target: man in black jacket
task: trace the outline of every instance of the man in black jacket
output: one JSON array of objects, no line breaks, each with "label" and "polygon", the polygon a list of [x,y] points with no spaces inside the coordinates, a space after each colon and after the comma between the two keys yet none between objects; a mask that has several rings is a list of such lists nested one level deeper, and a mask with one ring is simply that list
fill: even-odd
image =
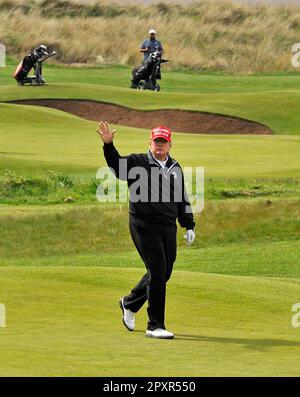
[{"label": "man in black jacket", "polygon": [[115,131],[110,129],[107,123],[101,121],[97,130],[104,144],[104,155],[108,165],[113,171],[117,178],[127,181],[130,195],[129,206],[129,226],[132,239],[146,267],[147,272],[133,289],[130,294],[121,298],[119,302],[123,315],[123,323],[128,330],[133,331],[135,321],[134,316],[148,299],[148,306],[147,310],[149,319],[146,333],[147,337],[170,339],[174,337],[173,333],[166,330],[165,325],[165,311],[166,283],[170,278],[176,257],[176,235],[177,229],[176,218],[182,227],[186,228],[186,241],[191,245],[195,239],[193,214],[184,187],[183,173],[178,162],[170,157],[169,152],[171,148],[171,129],[161,126],[151,129],[150,150],[145,154],[131,154],[127,156],[120,156],[113,143]]}]

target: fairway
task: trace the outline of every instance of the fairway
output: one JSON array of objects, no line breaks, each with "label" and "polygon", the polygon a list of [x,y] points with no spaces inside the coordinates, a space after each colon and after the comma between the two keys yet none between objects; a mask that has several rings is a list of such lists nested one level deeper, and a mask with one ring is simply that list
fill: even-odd
[{"label": "fairway", "polygon": [[[96,132],[97,123],[88,121],[61,111],[30,106],[4,104],[0,104],[1,117],[0,124],[1,133],[0,140],[0,162],[5,163],[8,169],[11,163],[21,163],[23,170],[36,164],[37,170],[41,167],[51,169],[51,165],[60,166],[62,170],[76,167],[79,173],[85,171],[96,172],[99,166],[104,166],[105,162]],[[206,176],[258,176],[299,176],[300,162],[300,135],[292,136],[219,135],[189,134],[174,133],[174,147],[172,151],[174,157],[185,166],[200,166],[205,167]],[[148,145],[149,131],[145,129],[130,128],[123,126],[114,126],[117,130],[116,137],[116,144],[122,154],[128,154],[133,150],[132,141],[136,152],[143,152]],[[188,150],[189,155],[187,160],[186,154]]]},{"label": "fairway", "polygon": [[[129,90],[130,68],[121,66],[75,68],[46,64],[47,85],[43,87],[18,87],[9,76],[16,65],[10,59],[4,74],[0,74],[0,299],[7,311],[7,328],[0,328],[0,376],[295,376],[299,376],[300,329],[292,326],[292,306],[300,300],[300,77],[292,73],[246,76],[191,72],[179,70],[164,72],[160,93]],[[184,167],[204,167],[204,211],[196,215],[196,241],[188,248],[183,237],[184,231],[178,227],[178,253],[173,275],[168,284],[166,326],[176,334],[174,340],[155,340],[144,337],[147,321],[146,305],[137,316],[136,331],[129,333],[122,324],[118,299],[128,293],[143,274],[145,269],[129,236],[127,203],[99,203],[96,199],[96,169],[106,165],[101,144],[95,130],[98,124],[62,111],[43,107],[11,104],[7,100],[33,99],[87,99],[117,104],[135,109],[184,109],[210,112],[244,118],[269,126],[273,135],[237,135],[193,134],[174,131],[172,155]],[[121,154],[142,153],[148,149],[149,129],[116,125],[116,146]]]},{"label": "fairway", "polygon": [[[176,330],[176,339],[169,341],[161,341],[144,338],[146,314],[144,309],[137,317],[137,330],[130,334],[122,325],[117,300],[120,294],[125,291],[143,274],[141,270],[131,269],[71,267],[16,267],[0,268],[2,284],[1,296],[5,299],[8,314],[7,329],[1,329],[0,347],[1,355],[1,376],[189,376],[241,376],[245,375],[272,376],[298,376],[300,371],[299,362],[300,342],[298,330],[291,328],[291,303],[297,301],[300,284],[299,280],[227,276],[176,271],[168,288],[168,327]],[[156,362],[154,366],[149,367],[149,362]]]}]

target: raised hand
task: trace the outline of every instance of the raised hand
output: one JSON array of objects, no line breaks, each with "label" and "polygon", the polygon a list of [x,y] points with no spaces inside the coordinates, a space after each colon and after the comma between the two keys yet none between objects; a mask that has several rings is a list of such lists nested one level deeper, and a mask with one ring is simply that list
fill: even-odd
[{"label": "raised hand", "polygon": [[114,135],[116,131],[115,129],[110,129],[109,125],[108,125],[107,121],[103,122],[104,121],[100,121],[97,131],[101,138],[104,143],[108,144],[112,142],[113,142],[114,136]]}]

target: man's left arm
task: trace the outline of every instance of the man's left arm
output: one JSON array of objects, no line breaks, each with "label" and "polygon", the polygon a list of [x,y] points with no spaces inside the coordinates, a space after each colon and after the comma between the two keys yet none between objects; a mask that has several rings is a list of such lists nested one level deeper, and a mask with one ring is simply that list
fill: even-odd
[{"label": "man's left arm", "polygon": [[161,58],[163,54],[163,47],[160,41],[159,42],[159,51]]},{"label": "man's left arm", "polygon": [[186,228],[186,232],[185,237],[187,241],[188,244],[192,244],[194,242],[195,236],[194,228],[195,226],[194,218],[191,207],[190,203],[185,187],[183,172],[181,170],[182,176],[182,199],[179,205],[178,221],[181,227]]},{"label": "man's left arm", "polygon": [[147,40],[144,40],[144,41],[141,46],[140,51],[140,52],[145,53],[149,53],[150,51],[150,50]]}]

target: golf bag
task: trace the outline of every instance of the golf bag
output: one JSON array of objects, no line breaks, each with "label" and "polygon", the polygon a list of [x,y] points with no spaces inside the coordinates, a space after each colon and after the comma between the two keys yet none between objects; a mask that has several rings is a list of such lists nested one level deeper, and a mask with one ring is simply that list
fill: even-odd
[{"label": "golf bag", "polygon": [[[33,52],[25,56],[22,62],[18,66],[13,75],[13,76],[17,81],[19,85],[23,85],[27,84],[32,85],[42,85],[46,83],[42,75],[42,63],[48,58],[56,54],[54,50],[50,55],[47,51],[47,47],[43,45],[38,46]],[[32,76],[27,76],[33,67],[35,74]]]},{"label": "golf bag", "polygon": [[141,65],[138,67],[133,69],[132,72],[131,88],[136,89],[159,91],[160,90],[160,86],[157,82],[158,79],[161,79],[160,69],[160,65],[169,61],[161,58],[159,52],[154,52],[149,55],[147,60]]}]

